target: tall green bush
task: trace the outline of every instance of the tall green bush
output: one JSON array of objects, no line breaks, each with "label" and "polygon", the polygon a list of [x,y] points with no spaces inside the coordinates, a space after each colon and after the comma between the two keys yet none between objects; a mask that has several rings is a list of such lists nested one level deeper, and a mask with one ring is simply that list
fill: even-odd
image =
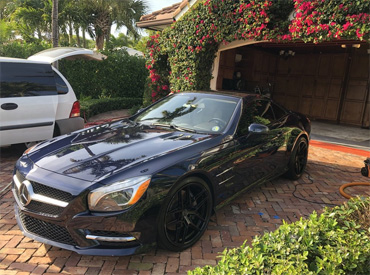
[{"label": "tall green bush", "polygon": [[6,42],[2,44],[0,44],[0,56],[6,57],[23,58],[27,58],[32,55],[36,53],[46,49],[51,48],[51,44],[47,42],[43,41],[34,42],[30,43],[26,43],[22,41],[12,41],[10,42]]},{"label": "tall green bush", "polygon": [[61,60],[59,69],[68,80],[72,86],[78,98],[90,97],[95,99],[102,98],[117,98],[119,97],[142,98],[145,84],[148,74],[145,68],[145,59],[141,57],[131,56],[124,50],[115,50],[102,52],[108,57],[102,61],[82,60]]},{"label": "tall green bush", "polygon": [[290,224],[285,223],[275,231],[253,239],[251,247],[244,245],[238,248],[224,251],[217,266],[207,266],[190,271],[188,275],[205,274],[307,274],[369,274],[370,266],[370,198],[363,199],[357,198],[333,209],[326,208],[321,216],[314,212],[308,219],[301,219],[297,222]]}]

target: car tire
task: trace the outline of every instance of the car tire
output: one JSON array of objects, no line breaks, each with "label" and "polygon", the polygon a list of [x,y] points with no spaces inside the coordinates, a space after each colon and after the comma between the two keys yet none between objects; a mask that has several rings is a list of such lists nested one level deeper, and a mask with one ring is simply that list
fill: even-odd
[{"label": "car tire", "polygon": [[284,176],[289,179],[296,180],[300,178],[304,172],[307,164],[308,154],[308,143],[306,138],[304,137],[300,137],[296,143],[296,144],[291,154],[290,161],[289,159],[288,169]]},{"label": "car tire", "polygon": [[159,246],[165,249],[173,251],[182,251],[192,246],[200,239],[207,227],[212,212],[213,200],[210,189],[206,182],[199,178],[195,177],[191,177],[182,181],[170,191],[163,204],[160,212],[158,226],[158,242]]}]

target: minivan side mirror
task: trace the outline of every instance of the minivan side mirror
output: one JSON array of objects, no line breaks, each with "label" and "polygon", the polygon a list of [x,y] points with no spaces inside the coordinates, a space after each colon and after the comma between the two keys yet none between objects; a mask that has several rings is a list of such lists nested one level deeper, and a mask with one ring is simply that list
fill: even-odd
[{"label": "minivan side mirror", "polygon": [[269,131],[269,128],[267,126],[260,124],[256,123],[252,123],[248,128],[249,132],[254,133],[264,133]]}]

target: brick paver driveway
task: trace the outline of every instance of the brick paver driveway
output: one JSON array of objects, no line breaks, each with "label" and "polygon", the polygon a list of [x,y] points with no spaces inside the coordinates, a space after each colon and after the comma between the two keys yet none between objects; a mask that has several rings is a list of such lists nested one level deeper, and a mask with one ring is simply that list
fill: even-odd
[{"label": "brick paver driveway", "polygon": [[[19,230],[14,217],[12,192],[7,188],[0,196],[0,274],[41,274],[45,273],[94,274],[168,274],[177,273],[184,274],[187,270],[207,264],[216,264],[217,253],[228,247],[240,246],[246,239],[250,241],[253,236],[274,230],[284,221],[291,222],[308,215],[314,210],[319,211],[324,207],[342,203],[345,199],[339,194],[339,188],[342,184],[354,181],[370,181],[370,179],[361,176],[359,171],[366,157],[323,148],[311,146],[307,170],[310,176],[306,173],[299,181],[291,181],[280,178],[255,188],[251,191],[241,195],[231,203],[217,211],[202,238],[195,246],[181,253],[176,253],[155,249],[143,255],[120,257],[81,256],[75,253],[39,243],[23,236]],[[11,180],[11,175],[14,163],[20,154],[11,149],[1,149],[0,192],[4,189]],[[356,187],[347,189],[350,194],[360,194],[370,196],[370,187]]]}]

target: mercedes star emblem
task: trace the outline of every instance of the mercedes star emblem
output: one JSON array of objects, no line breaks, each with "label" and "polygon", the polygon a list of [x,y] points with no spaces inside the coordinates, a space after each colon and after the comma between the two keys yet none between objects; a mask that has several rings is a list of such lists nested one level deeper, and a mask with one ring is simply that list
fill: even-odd
[{"label": "mercedes star emblem", "polygon": [[32,186],[29,181],[25,180],[27,181],[23,181],[19,189],[19,190],[20,198],[19,196],[20,201],[23,206],[27,206],[31,201]]}]

